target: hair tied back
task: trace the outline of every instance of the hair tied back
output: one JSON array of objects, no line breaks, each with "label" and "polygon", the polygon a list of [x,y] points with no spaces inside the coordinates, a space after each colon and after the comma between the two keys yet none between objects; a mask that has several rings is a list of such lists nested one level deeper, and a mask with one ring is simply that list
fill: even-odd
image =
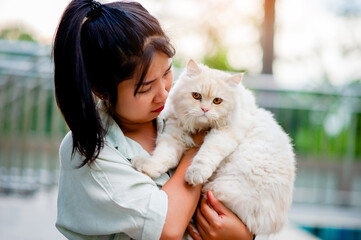
[{"label": "hair tied back", "polygon": [[90,9],[86,16],[88,18],[93,18],[97,17],[100,12],[100,10],[102,6],[103,5],[99,2],[92,0],[90,4]]}]

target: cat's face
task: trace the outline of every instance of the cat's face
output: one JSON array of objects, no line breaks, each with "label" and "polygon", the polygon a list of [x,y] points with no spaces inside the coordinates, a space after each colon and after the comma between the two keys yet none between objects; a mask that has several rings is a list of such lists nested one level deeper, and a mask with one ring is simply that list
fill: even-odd
[{"label": "cat's face", "polygon": [[226,125],[233,110],[234,110],[236,103],[236,91],[233,90],[240,80],[236,83],[232,81],[232,77],[230,74],[199,65],[188,66],[187,73],[181,77],[172,97],[176,104],[175,103],[176,110],[181,118],[183,123],[191,125],[198,129],[209,128],[207,127],[216,128]]}]

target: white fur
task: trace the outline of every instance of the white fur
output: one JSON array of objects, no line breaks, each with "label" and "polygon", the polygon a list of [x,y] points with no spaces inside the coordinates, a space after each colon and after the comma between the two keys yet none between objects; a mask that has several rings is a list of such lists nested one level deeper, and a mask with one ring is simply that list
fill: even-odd
[{"label": "white fur", "polygon": [[[187,171],[185,179],[189,183],[195,185],[203,183],[203,194],[209,190],[241,219],[247,226],[251,232],[257,235],[268,235],[279,231],[285,224],[287,217],[287,213],[292,201],[293,188],[295,173],[295,162],[293,150],[290,139],[274,119],[271,113],[257,106],[253,94],[240,83],[242,75],[232,75],[197,64],[191,60],[188,64],[186,71],[182,73],[172,90],[163,113],[167,120],[164,131],[157,137],[157,146],[150,159],[134,158],[134,166],[139,170],[145,172],[154,178],[176,166],[184,150],[194,145],[191,135],[201,130],[210,129],[201,147]],[[197,100],[192,97],[192,92],[202,93],[202,100]],[[215,97],[223,98],[222,104],[217,105],[212,102]],[[207,113],[202,112],[202,108],[208,108]]]}]

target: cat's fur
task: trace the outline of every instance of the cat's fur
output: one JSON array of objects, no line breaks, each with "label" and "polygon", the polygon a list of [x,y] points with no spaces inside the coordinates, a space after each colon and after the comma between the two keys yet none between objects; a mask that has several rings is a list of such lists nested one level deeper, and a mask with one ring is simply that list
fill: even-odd
[{"label": "cat's fur", "polygon": [[[166,120],[164,132],[159,134],[156,141],[156,147],[150,159],[135,158],[133,162],[136,168],[154,178],[172,168],[176,167],[184,150],[194,145],[191,135],[197,131],[210,129],[186,174],[185,180],[192,185],[203,184],[203,194],[209,190],[244,222],[253,234],[269,234],[277,232],[282,228],[287,218],[287,213],[292,201],[293,188],[295,173],[295,162],[293,150],[290,139],[274,119],[271,113],[256,106],[254,95],[241,84],[242,74],[233,75],[207,67],[190,60],[186,69],[175,84],[170,93],[163,115]],[[217,104],[213,102],[215,98],[222,98],[221,104]],[[201,94],[201,99],[195,99],[194,93]]]}]

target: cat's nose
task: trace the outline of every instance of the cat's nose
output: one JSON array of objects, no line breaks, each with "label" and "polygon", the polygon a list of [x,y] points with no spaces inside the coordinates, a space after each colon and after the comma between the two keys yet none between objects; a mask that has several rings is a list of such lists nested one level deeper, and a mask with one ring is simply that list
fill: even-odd
[{"label": "cat's nose", "polygon": [[208,112],[210,110],[206,108],[201,108],[204,113]]}]

